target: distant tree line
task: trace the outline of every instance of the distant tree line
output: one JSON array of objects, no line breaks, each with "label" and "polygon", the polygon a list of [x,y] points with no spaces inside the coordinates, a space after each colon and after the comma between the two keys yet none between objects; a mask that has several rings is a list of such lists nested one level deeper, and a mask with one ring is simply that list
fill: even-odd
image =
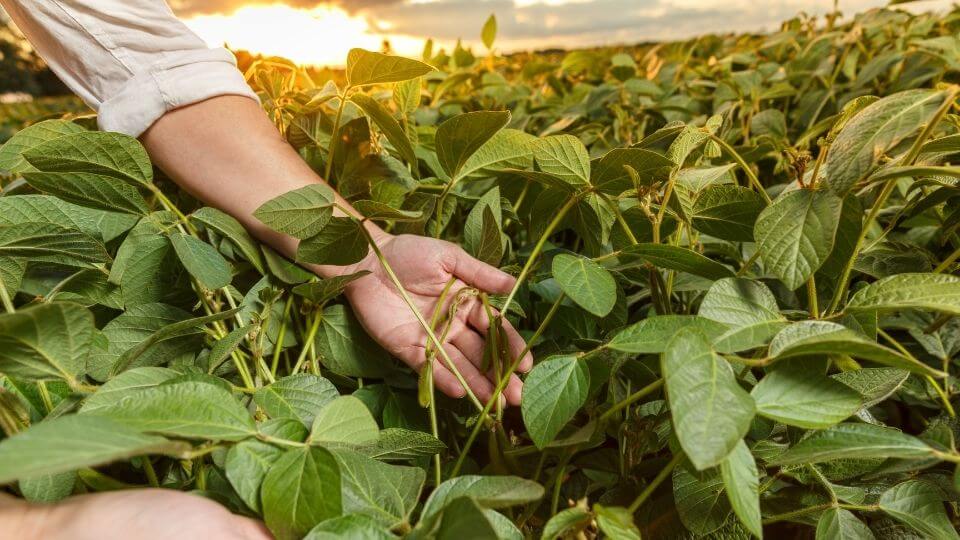
[{"label": "distant tree line", "polygon": [[0,11],[0,94],[15,92],[21,92],[36,96],[48,96],[70,94],[69,90],[46,65],[18,32],[14,29],[10,23],[4,20]]}]

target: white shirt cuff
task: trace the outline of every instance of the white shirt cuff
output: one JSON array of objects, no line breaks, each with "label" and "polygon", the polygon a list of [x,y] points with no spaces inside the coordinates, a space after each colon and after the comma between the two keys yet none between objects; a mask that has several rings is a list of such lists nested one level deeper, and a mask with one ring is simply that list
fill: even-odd
[{"label": "white shirt cuff", "polygon": [[102,103],[98,112],[98,124],[102,130],[118,132],[137,137],[168,111],[221,95],[238,95],[260,101],[236,67],[236,59],[228,50],[220,48],[178,52],[147,72],[136,74],[126,82],[120,91]]}]

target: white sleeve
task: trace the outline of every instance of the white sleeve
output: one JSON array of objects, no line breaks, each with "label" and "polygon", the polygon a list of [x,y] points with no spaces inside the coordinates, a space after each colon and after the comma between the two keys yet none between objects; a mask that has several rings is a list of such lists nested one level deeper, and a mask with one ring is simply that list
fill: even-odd
[{"label": "white sleeve", "polygon": [[236,67],[236,59],[227,49],[210,48],[178,19],[163,0],[0,0],[1,4],[50,67],[69,87],[97,112],[100,129],[139,136],[167,111],[220,95],[240,95],[258,99]]}]

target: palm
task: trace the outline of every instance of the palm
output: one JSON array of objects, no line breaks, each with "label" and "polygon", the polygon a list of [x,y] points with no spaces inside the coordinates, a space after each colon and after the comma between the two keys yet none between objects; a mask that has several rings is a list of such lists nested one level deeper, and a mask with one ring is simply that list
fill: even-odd
[{"label": "palm", "polygon": [[[511,276],[472,258],[455,245],[448,242],[412,235],[401,235],[390,238],[380,246],[382,253],[426,321],[431,319],[450,280],[456,279],[445,298],[443,310],[447,310],[459,291],[473,287],[488,293],[507,293],[515,282]],[[347,295],[359,319],[370,335],[391,353],[418,371],[425,362],[425,346],[429,337],[375,257],[369,257],[356,268],[368,270],[373,274],[359,280],[348,289]],[[485,401],[493,394],[492,375],[480,373],[488,319],[480,302],[473,298],[466,298],[459,306],[444,340],[444,349],[477,397]],[[436,387],[448,395],[461,398],[465,392],[451,371],[439,364],[434,369]],[[510,404],[520,404],[521,382],[514,376],[504,393]],[[507,330],[512,354],[519,354],[524,348],[524,342],[511,326]],[[525,372],[532,365],[532,359],[528,354],[520,366]]]}]

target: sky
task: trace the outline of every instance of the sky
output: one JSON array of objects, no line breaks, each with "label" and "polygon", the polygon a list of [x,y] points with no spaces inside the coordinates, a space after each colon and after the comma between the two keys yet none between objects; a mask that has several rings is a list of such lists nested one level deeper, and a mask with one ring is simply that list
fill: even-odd
[{"label": "sky", "polygon": [[[780,22],[802,12],[821,14],[832,9],[833,0],[169,0],[174,10],[188,25],[211,45],[228,43],[231,47],[284,56],[305,64],[340,65],[351,47],[379,49],[385,37],[397,53],[418,57],[426,37],[434,38],[438,45],[450,47],[458,38],[479,48],[479,32],[484,21],[492,12],[497,16],[499,31],[496,47],[503,52],[554,47],[569,48],[682,38],[712,32],[775,30]],[[840,10],[847,15],[886,4],[888,0],[839,0]],[[928,0],[908,4],[912,10],[943,9],[950,5],[950,0]]]}]

